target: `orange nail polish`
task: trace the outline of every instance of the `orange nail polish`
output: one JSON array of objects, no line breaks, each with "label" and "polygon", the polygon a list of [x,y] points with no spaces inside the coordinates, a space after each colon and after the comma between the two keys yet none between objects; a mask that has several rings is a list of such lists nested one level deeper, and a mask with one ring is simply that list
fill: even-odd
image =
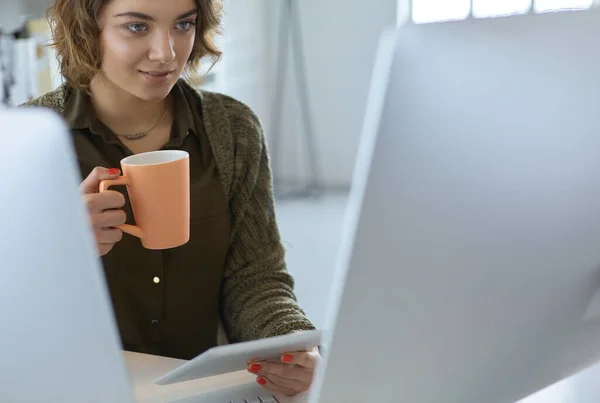
[{"label": "orange nail polish", "polygon": [[285,363],[289,363],[293,361],[293,356],[290,354],[285,354],[284,356],[283,354],[282,361]]},{"label": "orange nail polish", "polygon": [[108,169],[107,172],[110,175],[114,175],[119,173],[119,169],[117,168],[110,168],[112,169]]},{"label": "orange nail polish", "polygon": [[259,372],[262,368],[262,366],[258,364],[253,364],[249,367],[249,371],[255,373]]}]

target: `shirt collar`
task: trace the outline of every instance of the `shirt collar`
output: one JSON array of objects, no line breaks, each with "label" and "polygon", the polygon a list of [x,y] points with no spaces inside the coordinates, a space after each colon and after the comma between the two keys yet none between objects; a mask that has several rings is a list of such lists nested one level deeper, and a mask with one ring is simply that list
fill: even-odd
[{"label": "shirt collar", "polygon": [[[89,129],[91,133],[107,138],[107,139],[115,137],[106,126],[96,118],[95,112],[89,95],[84,91],[80,89],[71,88],[68,93],[65,105],[64,116],[68,125],[72,129]],[[196,122],[194,118],[194,109],[193,100],[186,96],[184,84],[180,78],[171,91],[174,102],[175,117],[173,130],[171,136],[171,142],[176,142],[181,141],[186,137],[188,133],[195,133],[198,135],[196,128]]]},{"label": "shirt collar", "polygon": [[197,129],[199,122],[196,121],[194,112],[200,113],[200,107],[194,104],[194,99],[187,96],[185,89],[185,83],[180,79],[172,89],[171,94],[174,100],[174,105],[175,115],[174,120],[175,126],[172,135],[172,140],[178,139],[183,140],[188,133],[194,133],[199,136]]}]

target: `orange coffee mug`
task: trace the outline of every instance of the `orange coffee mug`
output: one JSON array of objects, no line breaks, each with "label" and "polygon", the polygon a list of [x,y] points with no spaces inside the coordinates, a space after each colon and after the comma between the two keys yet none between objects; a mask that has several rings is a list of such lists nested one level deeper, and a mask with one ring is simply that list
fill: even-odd
[{"label": "orange coffee mug", "polygon": [[190,233],[190,194],[189,155],[186,151],[170,150],[161,150],[153,152],[141,153],[125,158],[121,162],[123,175],[116,179],[101,181],[99,191],[106,191],[110,186],[126,185],[134,216],[136,225],[125,224],[117,227],[126,233],[140,238],[143,246],[148,249],[167,249],[183,245],[189,241]]}]

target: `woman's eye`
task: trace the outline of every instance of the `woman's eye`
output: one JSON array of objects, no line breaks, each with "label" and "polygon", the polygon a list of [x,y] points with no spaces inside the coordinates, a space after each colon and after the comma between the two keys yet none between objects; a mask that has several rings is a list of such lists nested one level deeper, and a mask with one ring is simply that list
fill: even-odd
[{"label": "woman's eye", "polygon": [[127,27],[128,30],[135,33],[139,33],[144,31],[148,28],[143,24],[135,23],[137,24],[128,24]]},{"label": "woman's eye", "polygon": [[176,25],[178,29],[186,31],[192,28],[195,24],[191,21],[185,21],[181,22]]}]

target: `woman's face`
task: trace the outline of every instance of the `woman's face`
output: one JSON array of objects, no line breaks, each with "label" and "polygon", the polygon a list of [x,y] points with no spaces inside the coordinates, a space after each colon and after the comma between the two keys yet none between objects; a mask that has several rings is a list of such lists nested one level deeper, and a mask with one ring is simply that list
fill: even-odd
[{"label": "woman's face", "polygon": [[110,0],[102,10],[99,18],[100,36],[100,44],[102,52],[101,70],[104,81],[143,100],[160,100],[167,96],[183,72],[194,45],[196,28],[197,10],[196,0]]}]

